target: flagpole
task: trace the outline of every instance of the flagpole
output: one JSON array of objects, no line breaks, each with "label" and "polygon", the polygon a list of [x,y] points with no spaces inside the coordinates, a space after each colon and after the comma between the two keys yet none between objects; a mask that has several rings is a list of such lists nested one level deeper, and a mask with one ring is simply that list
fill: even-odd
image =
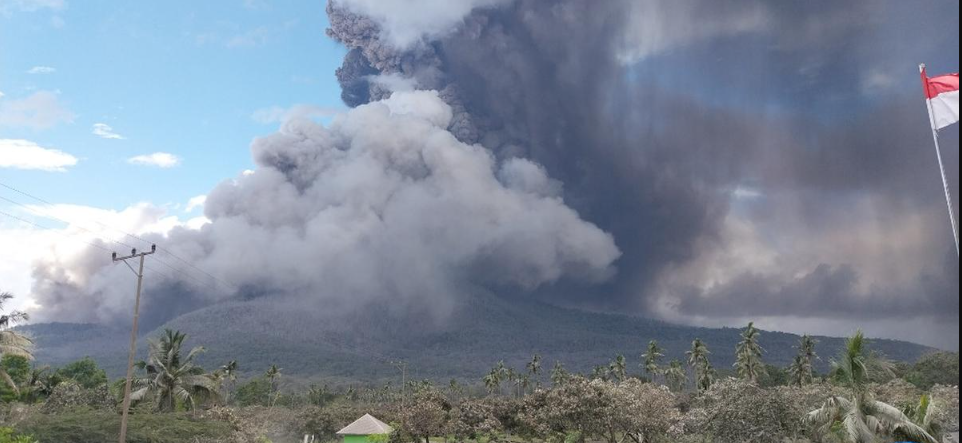
[{"label": "flagpole", "polygon": [[946,175],[940,149],[938,134],[938,130],[935,123],[933,110],[931,101],[929,98],[929,90],[928,79],[925,70],[925,63],[919,65],[919,68],[925,90],[927,107],[934,144],[937,155],[938,163],[940,171],[951,225],[958,257],[959,255],[959,231],[953,208],[952,203],[949,185]]}]

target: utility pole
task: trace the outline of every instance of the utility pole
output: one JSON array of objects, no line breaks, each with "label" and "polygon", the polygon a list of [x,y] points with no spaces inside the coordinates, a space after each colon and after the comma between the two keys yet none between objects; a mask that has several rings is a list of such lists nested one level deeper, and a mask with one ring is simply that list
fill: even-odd
[{"label": "utility pole", "polygon": [[[131,389],[133,370],[133,363],[136,351],[136,343],[139,314],[139,307],[141,295],[144,265],[145,256],[156,252],[156,245],[152,243],[150,252],[142,252],[138,253],[136,249],[132,249],[130,255],[122,257],[118,257],[116,252],[112,252],[112,261],[115,262],[121,261],[137,275],[137,284],[132,328],[123,401],[122,408],[122,418],[119,437],[119,443],[126,443],[126,437],[130,403]],[[134,268],[125,260],[139,257],[139,270],[135,272]]]},{"label": "utility pole", "polygon": [[401,372],[402,377],[401,392],[402,397],[401,401],[402,405],[401,409],[402,411],[402,427],[406,409],[406,402],[405,398],[406,386],[406,375],[407,361],[402,360],[390,362],[392,365]]}]

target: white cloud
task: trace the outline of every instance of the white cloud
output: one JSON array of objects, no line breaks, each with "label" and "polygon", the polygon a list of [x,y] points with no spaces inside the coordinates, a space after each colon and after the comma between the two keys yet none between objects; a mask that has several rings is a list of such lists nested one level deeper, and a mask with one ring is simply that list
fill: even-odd
[{"label": "white cloud", "polygon": [[1,91],[0,92],[0,98],[2,98],[5,94]]},{"label": "white cloud", "polygon": [[49,9],[53,11],[59,11],[66,8],[66,0],[0,0],[0,14],[7,15],[13,11],[28,12],[33,12],[42,9]]},{"label": "white cloud", "polygon": [[25,72],[31,74],[50,74],[56,72],[55,68],[48,66],[35,66]]},{"label": "white cloud", "polygon": [[78,161],[76,157],[59,150],[42,147],[31,141],[20,139],[0,139],[0,168],[8,168],[53,171],[65,171],[67,167],[75,165]]},{"label": "white cloud", "polygon": [[259,109],[253,112],[251,117],[254,121],[262,124],[281,123],[294,119],[305,118],[314,120],[325,117],[331,117],[340,111],[338,109],[305,104],[296,104],[288,108],[277,106],[273,106]]},{"label": "white cloud", "polygon": [[173,154],[164,152],[157,152],[149,154],[139,155],[128,159],[127,162],[131,164],[151,166],[154,166],[162,168],[170,168],[179,165],[181,161],[179,157]]},{"label": "white cloud", "polygon": [[92,133],[102,138],[109,139],[124,139],[125,137],[115,132],[112,127],[104,123],[95,123],[92,127]]},{"label": "white cloud", "polygon": [[[0,244],[4,245],[0,250],[0,279],[3,283],[3,289],[14,294],[15,298],[4,308],[26,310],[32,314],[42,311],[43,307],[37,305],[31,291],[34,283],[33,272],[35,265],[41,262],[67,270],[70,279],[76,281],[83,279],[82,275],[71,273],[75,263],[83,260],[84,254],[103,253],[105,260],[110,260],[106,252],[90,248],[87,244],[102,240],[106,248],[124,252],[128,249],[115,241],[140,246],[146,245],[125,236],[124,231],[139,236],[151,233],[166,234],[175,227],[198,229],[210,221],[203,217],[197,217],[185,220],[167,214],[165,210],[148,203],[140,203],[120,210],[114,210],[78,205],[59,204],[44,206],[28,206],[24,213],[11,213],[27,222],[0,214]],[[55,229],[44,217],[55,217],[72,223]]]},{"label": "white cloud", "polygon": [[206,195],[199,195],[189,199],[186,207],[185,212],[190,212],[199,207],[203,207],[206,200]]},{"label": "white cloud", "polygon": [[35,130],[46,129],[61,123],[72,123],[75,115],[61,104],[56,93],[49,91],[39,91],[25,98],[0,101],[0,126],[17,127],[27,127]]}]

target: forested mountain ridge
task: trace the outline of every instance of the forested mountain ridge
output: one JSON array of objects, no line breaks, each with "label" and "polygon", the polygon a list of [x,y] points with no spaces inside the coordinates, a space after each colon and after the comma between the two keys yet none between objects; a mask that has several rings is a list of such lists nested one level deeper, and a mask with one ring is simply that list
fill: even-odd
[{"label": "forested mountain ridge", "polygon": [[[649,340],[657,340],[665,350],[665,361],[683,358],[693,339],[699,338],[708,344],[714,366],[720,369],[731,368],[739,335],[738,328],[705,328],[677,325],[640,317],[563,308],[532,300],[491,297],[475,297],[455,307],[451,314],[434,323],[414,316],[395,316],[390,313],[366,310],[346,315],[326,314],[264,299],[216,304],[178,317],[155,329],[142,333],[141,338],[155,336],[166,327],[186,332],[190,345],[203,345],[208,351],[198,361],[212,368],[231,360],[238,360],[242,372],[258,373],[274,363],[284,368],[285,373],[304,378],[322,378],[334,381],[373,383],[395,377],[396,371],[389,361],[406,360],[412,378],[476,380],[499,359],[519,368],[537,352],[549,366],[558,361],[571,371],[589,371],[596,365],[606,365],[619,353],[628,358],[630,373],[641,373],[640,358]],[[48,323],[20,327],[35,338],[37,363],[59,365],[89,354],[114,377],[123,374],[129,337],[128,329],[84,324]],[[798,335],[764,331],[761,336],[765,363],[786,367],[797,352]],[[932,348],[902,341],[874,339],[871,347],[896,361],[914,361]],[[826,371],[831,358],[843,344],[842,338],[818,337],[819,371]],[[146,347],[145,340],[140,341],[141,355]]]}]

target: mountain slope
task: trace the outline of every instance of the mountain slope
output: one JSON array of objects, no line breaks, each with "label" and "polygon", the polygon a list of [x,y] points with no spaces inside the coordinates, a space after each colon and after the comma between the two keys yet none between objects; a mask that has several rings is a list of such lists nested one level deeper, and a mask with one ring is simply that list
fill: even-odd
[{"label": "mountain slope", "polygon": [[[153,336],[164,327],[178,329],[188,334],[190,345],[204,345],[208,350],[200,362],[211,368],[235,358],[243,370],[257,373],[276,362],[287,374],[347,381],[378,381],[396,376],[390,360],[407,360],[412,378],[446,379],[452,377],[475,380],[500,359],[519,369],[536,352],[542,355],[546,369],[559,360],[570,370],[586,371],[596,365],[607,364],[617,353],[628,357],[632,373],[640,372],[640,356],[649,340],[656,339],[666,349],[667,359],[682,358],[695,337],[708,342],[716,368],[730,368],[740,330],[731,328],[701,328],[671,324],[639,317],[572,310],[530,300],[509,300],[496,297],[478,297],[461,304],[439,324],[410,315],[399,318],[387,312],[358,312],[348,315],[325,314],[266,299],[218,304],[177,317],[146,336]],[[22,327],[36,338],[38,361],[56,365],[87,355],[94,357],[114,377],[123,373],[129,331],[100,326],[51,323]],[[765,362],[781,366],[788,365],[795,351],[798,335],[764,331],[760,342],[767,351]],[[912,361],[931,349],[920,345],[892,340],[874,340],[871,347],[898,361]],[[841,338],[819,337],[818,353],[822,356],[821,371],[844,342]]]}]

